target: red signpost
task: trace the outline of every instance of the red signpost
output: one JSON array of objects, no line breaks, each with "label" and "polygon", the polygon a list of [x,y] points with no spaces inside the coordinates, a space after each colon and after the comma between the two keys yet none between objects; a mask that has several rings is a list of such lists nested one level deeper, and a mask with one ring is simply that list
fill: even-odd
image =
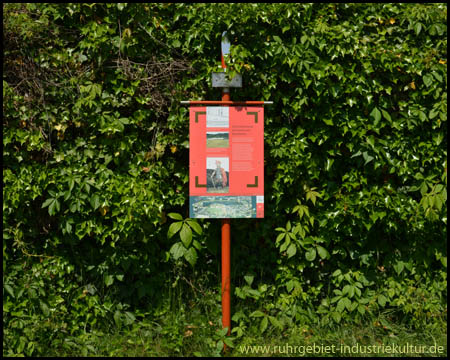
[{"label": "red signpost", "polygon": [[[230,250],[231,246],[230,233],[230,218],[224,218],[223,214],[231,214],[231,217],[264,217],[263,134],[263,108],[247,108],[247,106],[263,105],[273,103],[266,101],[230,101],[230,87],[242,87],[242,78],[238,75],[230,81],[220,73],[214,73],[213,78],[213,87],[222,87],[222,101],[182,101],[181,104],[198,105],[215,105],[228,107],[222,111],[218,108],[191,108],[190,115],[190,217],[209,218],[222,217],[221,235],[222,287],[222,328],[228,328],[228,336],[231,332],[231,279]],[[229,53],[230,44],[224,31],[222,35],[221,54],[222,67],[226,73],[225,55]],[[231,149],[250,149],[248,154],[244,154],[246,162],[239,161],[238,152]],[[230,211],[224,210],[217,215],[216,209],[211,210],[211,204],[216,205],[218,209],[234,209]],[[235,174],[235,181],[230,182],[228,178]],[[208,141],[216,145],[208,149]],[[229,204],[238,204],[236,210]],[[217,168],[210,164],[215,160]],[[242,126],[241,121],[245,121],[246,125]],[[206,114],[206,120],[201,116]]]},{"label": "red signpost", "polygon": [[[231,329],[231,300],[230,291],[231,282],[230,278],[231,266],[230,256],[231,242],[230,235],[231,219],[222,219],[222,226],[221,230],[222,234],[221,238],[222,264],[222,324],[223,328],[228,328],[228,335],[230,335]],[[225,36],[226,32],[222,34],[221,51],[221,56],[222,68],[226,70],[226,64],[224,59],[224,55],[229,53],[229,42]],[[222,102],[230,101],[230,88],[222,88]],[[224,343],[224,351],[226,346]]]}]

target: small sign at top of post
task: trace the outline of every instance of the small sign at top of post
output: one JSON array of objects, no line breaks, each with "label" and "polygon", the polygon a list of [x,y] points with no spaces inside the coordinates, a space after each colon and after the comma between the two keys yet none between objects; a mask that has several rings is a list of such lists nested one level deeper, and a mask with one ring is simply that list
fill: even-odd
[{"label": "small sign at top of post", "polygon": [[242,87],[242,77],[240,74],[236,74],[231,80],[227,78],[226,73],[226,69],[227,67],[225,61],[225,56],[230,54],[230,43],[227,36],[226,30],[222,35],[221,48],[221,57],[222,67],[224,70],[224,72],[212,72],[212,88],[229,88],[231,87],[238,88]]},{"label": "small sign at top of post", "polygon": [[228,55],[230,52],[230,44],[229,40],[227,36],[227,31],[224,31],[222,34],[221,48],[222,58],[222,68],[224,68],[226,72],[226,70],[225,55]]}]

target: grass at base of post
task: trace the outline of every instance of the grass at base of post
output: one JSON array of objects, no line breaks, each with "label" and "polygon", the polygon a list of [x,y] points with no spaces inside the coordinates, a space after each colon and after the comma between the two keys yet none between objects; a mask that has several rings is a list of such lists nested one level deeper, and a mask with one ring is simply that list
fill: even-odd
[{"label": "grass at base of post", "polygon": [[[279,330],[268,328],[264,334],[259,334],[256,328],[251,329],[238,339],[234,339],[232,348],[228,347],[227,356],[277,356],[350,357],[391,357],[447,356],[447,332],[436,329],[425,329],[421,331],[413,331],[401,325],[390,323],[380,318],[385,325],[382,326],[379,320],[363,324],[343,324],[331,327],[324,327],[305,325]],[[86,333],[83,339],[67,339],[58,346],[48,349],[48,356],[118,356],[134,357],[149,356],[221,356],[222,338],[220,334],[221,326],[220,319],[217,315],[209,320],[204,316],[189,316],[168,313],[160,318],[141,319],[126,329],[112,330],[108,333],[96,332]],[[402,352],[409,347],[410,351]],[[424,353],[416,352],[423,349]]]}]

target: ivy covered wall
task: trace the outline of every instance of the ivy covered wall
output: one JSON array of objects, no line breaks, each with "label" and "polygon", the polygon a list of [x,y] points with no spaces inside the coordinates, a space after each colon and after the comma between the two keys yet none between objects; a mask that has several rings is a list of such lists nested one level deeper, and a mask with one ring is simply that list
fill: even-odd
[{"label": "ivy covered wall", "polygon": [[[383,309],[391,309],[394,317],[418,327],[446,316],[447,216],[447,8],[446,4],[117,4],[3,4],[3,224],[4,348],[12,353],[37,354],[49,335],[58,338],[55,328],[75,334],[105,324],[128,325],[146,311],[150,313],[163,305],[163,293],[176,267],[177,276],[195,277],[220,271],[220,222],[188,220],[188,109],[180,105],[180,100],[220,99],[220,90],[211,88],[211,72],[220,70],[220,35],[227,30],[231,41],[230,71],[242,73],[245,87],[231,91],[232,100],[272,100],[275,104],[265,109],[265,219],[232,221],[232,265],[236,313],[248,305],[253,312],[246,311],[232,321],[237,333],[251,322],[250,313],[267,328],[267,318],[256,312],[263,308],[275,327],[283,328],[293,322],[361,321]],[[218,286],[219,277],[206,276],[209,286]]]}]

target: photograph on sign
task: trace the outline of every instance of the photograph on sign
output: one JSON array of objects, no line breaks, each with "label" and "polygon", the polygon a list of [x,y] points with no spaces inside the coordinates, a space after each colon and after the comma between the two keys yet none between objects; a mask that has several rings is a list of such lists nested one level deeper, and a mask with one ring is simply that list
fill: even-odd
[{"label": "photograph on sign", "polygon": [[206,159],[207,183],[207,192],[212,193],[229,193],[229,157],[210,157]]},{"label": "photograph on sign", "polygon": [[214,127],[215,128],[228,128],[229,126],[229,107],[215,106],[209,106],[211,107],[207,107],[206,114],[206,118],[207,122],[206,126],[210,128]]},{"label": "photograph on sign", "polygon": [[229,132],[213,132],[209,131],[206,133],[207,141],[207,148],[228,148],[229,146]]}]

